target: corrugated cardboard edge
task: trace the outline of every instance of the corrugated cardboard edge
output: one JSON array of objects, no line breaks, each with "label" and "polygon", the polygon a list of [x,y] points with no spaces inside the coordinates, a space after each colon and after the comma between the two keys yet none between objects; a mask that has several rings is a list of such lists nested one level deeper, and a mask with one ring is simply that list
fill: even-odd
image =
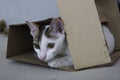
[{"label": "corrugated cardboard edge", "polygon": [[[64,25],[67,35],[67,37],[69,45],[71,55],[74,65],[74,67],[76,70],[98,65],[109,63],[111,62],[107,47],[106,45],[104,36],[102,31],[101,24],[99,19],[98,14],[94,0],[74,0],[76,1],[70,0],[57,0],[58,6],[60,12],[60,16],[61,16],[65,24],[65,27]],[[79,46],[78,44],[79,42]],[[80,4],[81,3],[83,4]],[[80,46],[81,45],[83,46]]]}]

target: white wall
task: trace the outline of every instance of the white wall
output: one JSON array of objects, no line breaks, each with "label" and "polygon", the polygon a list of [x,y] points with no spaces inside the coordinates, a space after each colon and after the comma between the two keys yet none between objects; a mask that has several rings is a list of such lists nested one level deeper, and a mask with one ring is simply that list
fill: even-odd
[{"label": "white wall", "polygon": [[27,20],[31,21],[35,21],[48,18],[52,17],[56,17],[59,16],[58,9],[57,10],[56,0],[0,0],[0,20],[3,19],[6,21],[7,25],[19,23],[22,23]]}]

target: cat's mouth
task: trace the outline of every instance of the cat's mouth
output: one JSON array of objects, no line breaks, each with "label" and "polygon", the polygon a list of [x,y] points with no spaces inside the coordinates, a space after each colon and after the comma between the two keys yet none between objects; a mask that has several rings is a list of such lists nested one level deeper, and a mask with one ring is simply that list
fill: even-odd
[{"label": "cat's mouth", "polygon": [[47,63],[52,60],[45,60],[39,59],[42,61]]},{"label": "cat's mouth", "polygon": [[47,60],[46,58],[44,59],[40,58],[42,57],[37,56],[39,60],[40,60],[47,63],[48,62],[52,60]]}]

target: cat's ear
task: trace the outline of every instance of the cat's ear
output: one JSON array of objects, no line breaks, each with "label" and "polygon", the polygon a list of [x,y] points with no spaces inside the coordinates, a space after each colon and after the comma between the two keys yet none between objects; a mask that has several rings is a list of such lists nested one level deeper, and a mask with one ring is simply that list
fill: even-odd
[{"label": "cat's ear", "polygon": [[63,27],[64,25],[62,20],[58,18],[53,18],[50,25],[50,29],[52,33],[58,33],[56,32],[63,33],[64,33],[64,28]]},{"label": "cat's ear", "polygon": [[26,23],[30,29],[30,32],[33,37],[37,35],[39,32],[39,28],[37,27],[38,26],[33,23],[28,21],[26,21]]}]

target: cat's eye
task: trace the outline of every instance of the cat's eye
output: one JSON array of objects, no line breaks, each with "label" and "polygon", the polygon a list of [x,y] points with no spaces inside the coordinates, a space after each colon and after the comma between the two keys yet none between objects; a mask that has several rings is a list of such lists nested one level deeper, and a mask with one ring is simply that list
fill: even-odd
[{"label": "cat's eye", "polygon": [[53,47],[54,49],[55,44],[53,43],[48,43],[47,47],[52,49]]},{"label": "cat's eye", "polygon": [[33,44],[36,49],[40,49],[40,48],[39,44],[35,43]]}]

